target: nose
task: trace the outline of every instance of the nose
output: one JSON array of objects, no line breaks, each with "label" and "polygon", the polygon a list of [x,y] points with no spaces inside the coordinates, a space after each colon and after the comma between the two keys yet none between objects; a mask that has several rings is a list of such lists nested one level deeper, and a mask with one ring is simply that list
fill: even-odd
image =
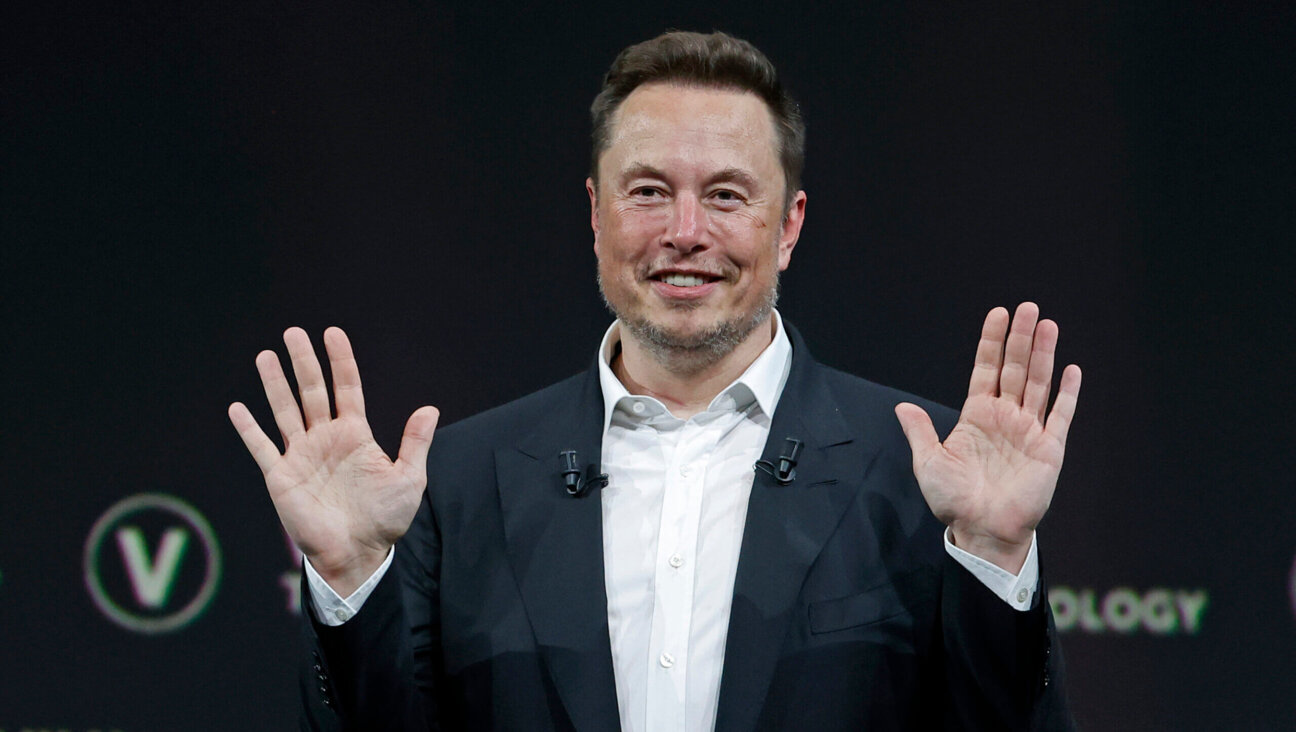
[{"label": "nose", "polygon": [[676,197],[672,210],[672,215],[664,242],[666,246],[676,249],[680,254],[687,254],[705,244],[704,238],[706,233],[706,211],[697,197],[686,193]]}]

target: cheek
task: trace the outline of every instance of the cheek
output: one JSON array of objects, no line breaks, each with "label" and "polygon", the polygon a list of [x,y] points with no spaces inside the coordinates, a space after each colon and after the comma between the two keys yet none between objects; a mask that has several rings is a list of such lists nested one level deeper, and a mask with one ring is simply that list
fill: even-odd
[{"label": "cheek", "polygon": [[777,242],[775,245],[778,250],[777,260],[778,262],[778,271],[783,271],[787,269],[790,263],[791,250],[787,249],[779,248]]},{"label": "cheek", "polygon": [[617,212],[615,216],[615,227],[618,233],[618,237],[629,245],[638,245],[656,238],[666,229],[670,221],[670,215],[661,207],[649,209],[631,209]]},{"label": "cheek", "polygon": [[635,279],[637,258],[617,241],[609,241],[604,237],[597,249],[597,266],[600,277],[605,283],[616,286],[622,283],[632,283]]},{"label": "cheek", "polygon": [[733,213],[728,219],[734,223],[739,224],[749,231],[757,232],[769,229],[769,223],[761,208],[753,209],[749,208],[733,212]]},{"label": "cheek", "polygon": [[750,257],[754,259],[760,256],[764,247],[772,241],[776,241],[776,235],[766,221],[757,213],[749,211],[737,211],[719,215],[712,216],[709,226],[710,231],[717,237],[736,244],[738,248],[750,253]]},{"label": "cheek", "polygon": [[624,262],[638,259],[646,256],[661,226],[657,212],[635,212],[631,214],[618,213],[605,220],[605,224],[596,244],[601,259]]}]

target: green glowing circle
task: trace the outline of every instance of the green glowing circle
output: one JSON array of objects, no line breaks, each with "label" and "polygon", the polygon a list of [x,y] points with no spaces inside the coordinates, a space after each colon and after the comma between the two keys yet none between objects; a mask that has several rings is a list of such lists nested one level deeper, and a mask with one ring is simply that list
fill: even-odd
[{"label": "green glowing circle", "polygon": [[[178,498],[163,494],[150,493],[131,496],[113,505],[93,525],[84,549],[83,563],[86,586],[95,605],[113,622],[126,629],[145,634],[158,634],[178,630],[196,620],[211,602],[219,585],[221,572],[221,556],[215,534],[209,522],[193,506]],[[201,541],[206,557],[205,573],[201,588],[194,598],[176,611],[160,617],[141,616],[122,607],[108,595],[100,577],[99,563],[101,546],[111,527],[119,520],[133,514],[149,509],[165,511],[176,516],[193,529]]]}]

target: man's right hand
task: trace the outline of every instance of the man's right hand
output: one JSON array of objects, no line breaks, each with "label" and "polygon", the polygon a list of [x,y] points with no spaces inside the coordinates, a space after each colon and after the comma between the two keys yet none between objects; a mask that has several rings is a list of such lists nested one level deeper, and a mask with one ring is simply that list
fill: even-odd
[{"label": "man's right hand", "polygon": [[426,458],[440,412],[430,406],[421,407],[409,417],[395,463],[376,443],[366,418],[359,374],[348,337],[336,326],[325,330],[324,341],[332,369],[336,417],[332,414],[321,368],[307,333],[296,326],[283,333],[301,396],[300,408],[274,351],[262,351],[255,362],[286,449],[283,454],[257,423],[244,403],[230,404],[228,416],[265,477],[267,488],[284,528],[319,573],[340,596],[347,597],[381,565],[395,542],[406,532],[418,508],[426,482]]}]

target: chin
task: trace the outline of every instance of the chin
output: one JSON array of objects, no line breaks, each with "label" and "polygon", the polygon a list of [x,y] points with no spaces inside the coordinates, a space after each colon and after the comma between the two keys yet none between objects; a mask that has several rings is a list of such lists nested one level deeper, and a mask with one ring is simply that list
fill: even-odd
[{"label": "chin", "polygon": [[687,357],[707,363],[716,361],[728,355],[758,327],[768,321],[772,307],[772,302],[770,307],[732,315],[728,318],[717,316],[704,322],[691,318],[684,322],[668,318],[656,320],[644,317],[621,317],[622,322],[638,341],[663,358],[676,358]]},{"label": "chin", "polygon": [[706,312],[707,305],[700,301],[673,303],[656,313],[640,297],[614,292],[611,299],[601,272],[599,279],[600,291],[608,308],[623,324],[631,336],[651,351],[663,364],[677,358],[697,367],[712,363],[728,355],[760,325],[768,322],[778,298],[778,281],[777,276],[756,306],[746,311],[723,313]]},{"label": "chin", "polygon": [[674,324],[655,321],[640,320],[636,325],[634,331],[647,330],[655,335],[654,342],[674,348],[689,350],[703,347],[716,340],[719,335],[732,330],[726,322],[716,322],[701,324]]}]

